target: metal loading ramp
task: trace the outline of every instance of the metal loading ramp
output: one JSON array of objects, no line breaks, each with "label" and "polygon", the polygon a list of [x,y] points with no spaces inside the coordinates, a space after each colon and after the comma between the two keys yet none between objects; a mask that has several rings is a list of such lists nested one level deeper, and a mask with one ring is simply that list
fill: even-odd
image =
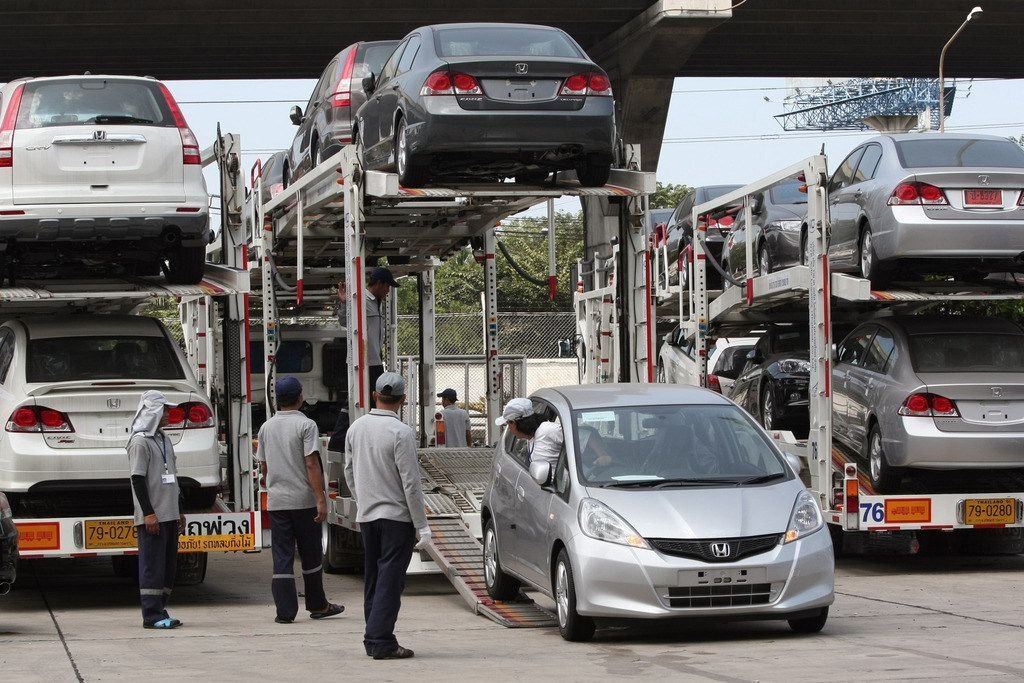
[{"label": "metal loading ramp", "polygon": [[482,560],[484,549],[471,527],[478,529],[482,495],[489,475],[494,451],[489,448],[432,448],[419,451],[421,470],[423,477],[428,519],[432,532],[432,541],[425,551],[442,571],[473,611],[509,628],[544,627],[558,625],[555,617],[522,593],[516,601],[494,601],[487,593]]}]

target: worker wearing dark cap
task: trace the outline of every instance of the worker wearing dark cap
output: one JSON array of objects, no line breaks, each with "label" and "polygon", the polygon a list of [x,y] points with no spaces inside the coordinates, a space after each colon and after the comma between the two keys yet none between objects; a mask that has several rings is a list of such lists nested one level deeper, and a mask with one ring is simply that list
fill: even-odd
[{"label": "worker wearing dark cap", "polygon": [[448,388],[436,395],[440,398],[443,407],[442,415],[445,425],[445,447],[466,447],[473,443],[470,425],[470,417],[468,412],[458,406],[457,392],[453,388]]},{"label": "worker wearing dark cap", "polygon": [[[375,267],[368,272],[365,301],[367,327],[365,331],[366,347],[366,362],[368,369],[368,385],[372,391],[376,384],[376,380],[385,371],[382,353],[385,342],[385,336],[387,327],[385,302],[391,288],[399,286],[390,270],[384,267]],[[347,288],[344,282],[338,285],[339,308],[338,313],[340,324],[347,327]],[[371,407],[376,405],[371,397]]]},{"label": "worker wearing dark cap", "polygon": [[320,619],[344,612],[343,606],[330,603],[324,593],[322,577],[322,524],[327,515],[325,490],[319,452],[319,436],[316,423],[299,411],[304,401],[302,384],[294,377],[283,377],[276,382],[275,388],[278,410],[259,430],[257,456],[268,491],[268,510],[270,519],[273,563],[272,592],[276,608],[275,622],[283,624],[291,623],[297,615],[298,607],[294,569],[296,545],[300,556],[306,608],[313,619]]},{"label": "worker wearing dark cap", "polygon": [[356,521],[359,525],[364,551],[364,614],[366,623],[364,641],[365,653],[377,659],[400,659],[413,657],[413,650],[400,646],[394,634],[407,572],[414,548],[425,548],[430,542],[431,532],[426,518],[414,430],[399,419],[398,413],[405,399],[405,382],[398,373],[386,372],[377,381],[374,392],[378,407],[354,421],[349,428],[346,438],[345,476],[357,505]]}]

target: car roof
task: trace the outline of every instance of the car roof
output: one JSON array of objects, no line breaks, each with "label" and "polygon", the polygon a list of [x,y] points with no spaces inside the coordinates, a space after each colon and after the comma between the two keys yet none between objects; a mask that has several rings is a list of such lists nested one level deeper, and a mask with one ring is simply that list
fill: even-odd
[{"label": "car roof", "polygon": [[120,75],[116,74],[68,74],[64,75],[40,77],[24,77],[10,81],[14,83],[15,81],[26,82],[54,81],[65,80],[99,80],[112,79],[141,81],[150,83],[159,82],[154,77],[146,76]]},{"label": "car roof", "polygon": [[564,32],[557,28],[545,25],[537,24],[506,22],[466,22],[462,23],[454,23],[436,24],[423,27],[432,30],[454,28],[470,28],[474,29],[487,28],[519,28],[542,29]]},{"label": "car roof", "polygon": [[78,314],[70,316],[27,317],[16,319],[27,327],[30,338],[54,338],[104,336],[127,334],[138,336],[163,336],[164,332],[156,319],[144,316],[131,316]]},{"label": "car roof", "polygon": [[573,409],[612,408],[617,407],[663,405],[698,405],[702,404],[727,405],[731,403],[719,394],[703,388],[672,384],[614,383],[608,384],[573,385],[541,389],[534,393],[535,397],[553,401],[561,399]]},{"label": "car roof", "polygon": [[908,334],[928,334],[950,332],[979,333],[1024,334],[1020,326],[1008,320],[994,318],[971,316],[934,315],[905,315],[879,319],[875,322],[891,322]]},{"label": "car roof", "polygon": [[1010,142],[1007,138],[993,135],[956,133],[919,132],[921,133],[894,133],[882,135],[867,141],[868,142],[882,138],[888,138],[895,142],[899,142],[912,140],[991,140],[1005,142]]}]

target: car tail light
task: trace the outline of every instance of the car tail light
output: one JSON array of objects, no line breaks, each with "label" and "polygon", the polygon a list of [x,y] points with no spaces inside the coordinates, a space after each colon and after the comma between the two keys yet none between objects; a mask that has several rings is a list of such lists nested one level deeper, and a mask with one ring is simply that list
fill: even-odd
[{"label": "car tail light", "polygon": [[959,417],[960,415],[954,401],[943,396],[929,393],[915,393],[908,396],[898,411],[898,415],[907,416],[938,417]]},{"label": "car tail light", "polygon": [[186,428],[201,428],[214,426],[212,412],[209,407],[202,403],[193,403],[188,405]]},{"label": "car tail light", "polygon": [[722,390],[721,386],[720,379],[717,375],[713,374],[708,374],[707,379],[707,388],[711,390],[721,394]]},{"label": "car tail light", "polygon": [[451,77],[456,95],[481,95],[482,91],[475,77],[464,73],[456,73]]},{"label": "car tail light", "polygon": [[166,428],[179,429],[184,427],[186,416],[185,405],[169,407],[166,412],[167,421]]},{"label": "car tail light", "polygon": [[182,162],[186,165],[202,165],[201,156],[198,142],[188,125],[178,105],[167,87],[162,82],[159,86],[177,127],[179,131],[182,145]]},{"label": "car tail light", "polygon": [[919,182],[908,182],[897,185],[888,201],[888,205],[909,205],[913,204],[922,205],[948,205],[948,201],[944,192],[941,188],[927,183]]},{"label": "car tail light", "polygon": [[65,413],[42,406],[23,406],[15,410],[10,417],[5,430],[11,432],[21,432],[50,433],[54,432],[69,433],[74,431],[69,418]]},{"label": "car tail light", "polygon": [[612,92],[610,80],[605,75],[597,73],[592,73],[589,77],[589,83],[590,95],[601,96],[611,96]]},{"label": "car tail light", "polygon": [[0,168],[13,168],[13,139],[22,97],[24,84],[20,84],[13,90],[7,111],[0,126]]},{"label": "car tail light", "polygon": [[335,91],[330,100],[331,106],[336,108],[343,107],[351,107],[351,80],[356,61],[357,49],[353,47],[350,51],[343,66],[339,81],[336,86]]},{"label": "car tail light", "polygon": [[588,74],[575,74],[566,79],[559,93],[560,96],[579,96],[586,95],[588,90],[589,78]]},{"label": "car tail light", "polygon": [[446,70],[440,70],[432,73],[427,77],[421,89],[420,96],[454,95],[454,91],[451,77]]}]

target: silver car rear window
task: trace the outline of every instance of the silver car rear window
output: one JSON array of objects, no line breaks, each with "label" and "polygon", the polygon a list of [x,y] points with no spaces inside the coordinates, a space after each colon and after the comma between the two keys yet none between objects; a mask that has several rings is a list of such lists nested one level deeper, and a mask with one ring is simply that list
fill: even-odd
[{"label": "silver car rear window", "polygon": [[677,479],[689,479],[713,482],[720,481],[733,485],[751,478],[770,476],[787,479],[790,472],[767,439],[742,410],[732,405],[658,405],[577,410],[573,413],[579,471],[586,484],[595,485]]},{"label": "silver car rear window", "polygon": [[1024,336],[1007,334],[947,333],[938,334],[909,335],[910,354],[914,371],[922,373],[973,372],[1024,372]]},{"label": "silver car rear window", "polygon": [[1024,149],[1012,142],[999,140],[943,139],[905,140],[896,142],[897,151],[901,164],[904,168],[983,167],[1006,168],[1024,168]]},{"label": "silver car rear window", "polygon": [[16,128],[27,129],[60,126],[91,125],[150,125],[172,127],[176,124],[156,82],[129,80],[86,79],[78,80],[61,79],[50,81],[35,81],[26,83]]},{"label": "silver car rear window", "polygon": [[161,336],[96,336],[34,339],[28,342],[26,380],[31,383],[141,379],[185,379],[184,372],[168,340]]},{"label": "silver car rear window", "polygon": [[565,34],[555,29],[532,27],[467,27],[440,29],[435,31],[435,48],[441,57],[478,57],[497,56],[581,58],[585,57]]}]

